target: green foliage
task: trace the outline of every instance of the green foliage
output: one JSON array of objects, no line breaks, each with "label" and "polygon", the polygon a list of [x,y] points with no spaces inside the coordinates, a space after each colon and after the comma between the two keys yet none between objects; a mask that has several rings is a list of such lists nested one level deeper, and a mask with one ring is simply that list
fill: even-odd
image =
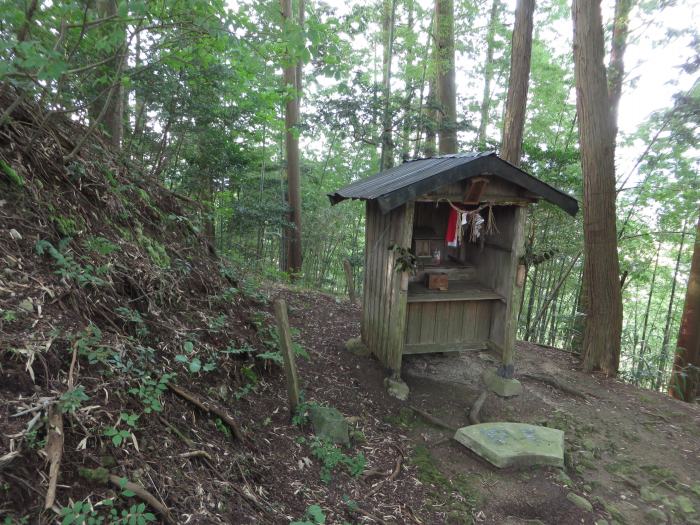
[{"label": "green foliage", "polygon": [[146,511],[146,507],[144,503],[134,504],[121,509],[115,506],[115,499],[111,498],[100,501],[93,506],[88,500],[76,502],[69,506],[61,507],[59,514],[61,518],[61,525],[97,525],[101,524],[120,525],[144,525],[149,522],[156,522],[156,516],[152,513]]},{"label": "green foliage", "polygon": [[214,360],[208,360],[204,365],[201,359],[195,355],[191,355],[194,353],[194,345],[192,341],[186,341],[183,345],[183,350],[190,355],[182,354],[175,355],[175,360],[186,365],[190,373],[197,373],[201,371],[208,372],[216,369],[217,365]]},{"label": "green foliage", "polygon": [[324,512],[320,506],[316,504],[308,506],[305,512],[304,516],[301,521],[295,521],[291,522],[291,525],[324,525],[326,522],[326,516]]},{"label": "green foliage", "polygon": [[114,244],[106,238],[98,236],[90,236],[83,240],[83,245],[87,250],[91,251],[100,255],[109,255],[114,252],[120,249],[119,246]]},{"label": "green foliage", "polygon": [[17,319],[17,312],[13,310],[4,310],[2,313],[2,320],[9,323]]},{"label": "green foliage", "polygon": [[10,181],[12,183],[19,187],[23,187],[25,183],[24,179],[6,162],[0,157],[0,171],[6,175]]},{"label": "green foliage", "polygon": [[366,460],[362,452],[352,457],[342,452],[340,448],[331,442],[315,437],[310,442],[311,451],[313,456],[320,460],[321,464],[321,480],[325,483],[329,483],[332,478],[333,471],[339,467],[345,467],[349,474],[354,477],[359,476],[364,470],[366,464]]},{"label": "green foliage", "polygon": [[118,314],[126,321],[133,324],[135,327],[135,332],[137,337],[142,338],[146,337],[150,333],[140,313],[127,307],[117,307],[114,311]]},{"label": "green foliage", "polygon": [[58,268],[55,273],[66,279],[75,281],[79,286],[83,287],[88,285],[97,286],[101,286],[107,283],[101,277],[108,273],[109,269],[107,266],[102,266],[96,267],[90,264],[83,266],[76,261],[72,253],[66,251],[71,238],[64,238],[59,243],[58,248],[54,247],[51,242],[44,240],[37,241],[35,248],[38,255],[42,255],[47,254],[52,257]]},{"label": "green foliage", "polygon": [[101,344],[102,338],[102,331],[91,322],[83,331],[72,337],[73,343],[77,349],[79,356],[87,359],[90,364],[100,363],[107,364],[113,359],[115,353],[110,347]]},{"label": "green foliage", "polygon": [[415,273],[417,260],[415,255],[408,249],[400,246],[396,244],[392,244],[388,249],[394,253],[396,258],[395,267],[395,271],[398,273],[404,272]]},{"label": "green foliage", "polygon": [[150,377],[150,374],[144,374],[140,379],[137,387],[129,388],[129,393],[138,397],[145,407],[143,411],[147,414],[154,412],[158,412],[162,411],[161,397],[163,393],[167,388],[168,383],[174,376],[174,374],[164,374],[157,380]]},{"label": "green foliage", "polygon": [[78,386],[63,393],[59,399],[59,406],[62,413],[72,413],[79,408],[82,402],[89,400],[89,396],[85,392],[83,386]]}]

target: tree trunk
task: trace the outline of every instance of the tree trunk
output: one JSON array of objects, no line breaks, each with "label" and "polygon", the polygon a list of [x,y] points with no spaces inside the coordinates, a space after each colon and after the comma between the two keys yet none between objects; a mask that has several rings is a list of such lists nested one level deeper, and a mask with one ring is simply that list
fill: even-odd
[{"label": "tree trunk", "polygon": [[577,92],[577,108],[584,191],[584,272],[587,279],[587,318],[583,344],[583,367],[585,371],[599,370],[608,375],[616,376],[619,364],[622,323],[622,310],[616,228],[614,144],[615,140],[604,61],[604,41],[599,1],[574,0],[572,7],[574,31],[574,67]]},{"label": "tree trunk", "polygon": [[615,8],[612,41],[611,45],[610,62],[608,68],[609,94],[611,114],[613,125],[613,134],[616,138],[617,132],[617,117],[622,88],[623,78],[625,73],[624,66],[624,55],[626,48],[629,29],[629,14],[636,0],[616,0]]},{"label": "tree trunk", "polygon": [[499,21],[498,17],[501,3],[500,0],[493,0],[487,34],[487,47],[484,68],[484,87],[480,112],[480,123],[477,138],[477,143],[482,150],[486,141],[486,133],[488,125],[491,95],[491,83],[493,79],[494,71],[493,57],[495,44],[495,37],[496,27]]},{"label": "tree trunk", "polygon": [[383,48],[383,100],[382,123],[380,170],[390,169],[394,165],[393,152],[393,140],[392,135],[393,121],[391,109],[391,81],[393,50],[396,0],[383,0],[382,30]]},{"label": "tree trunk", "polygon": [[[294,276],[301,271],[302,263],[302,252],[301,235],[302,231],[301,216],[300,163],[298,137],[299,111],[299,93],[296,75],[297,65],[290,60],[288,53],[284,67],[284,81],[287,91],[287,96],[285,108],[285,142],[288,194],[288,200],[290,211],[290,221],[294,226],[285,233],[287,255],[284,269]],[[291,0],[281,0],[282,15],[285,20],[290,20],[292,16],[292,9]]]},{"label": "tree trunk", "polygon": [[[624,75],[624,56],[628,37],[629,15],[635,0],[616,0],[613,27],[613,31],[608,74],[608,93],[612,125],[613,157],[617,134],[617,116]],[[584,270],[581,281],[581,288],[579,306],[579,310],[576,317],[576,325],[578,336],[572,340],[572,347],[579,349],[583,356],[583,339],[586,331],[587,315],[589,306],[588,277],[584,266]]]},{"label": "tree trunk", "polygon": [[436,153],[436,132],[437,112],[436,108],[438,104],[436,97],[437,89],[437,82],[433,75],[429,81],[429,86],[426,106],[425,111],[425,138],[423,151],[425,157],[433,157]]},{"label": "tree trunk", "polygon": [[634,381],[635,385],[639,385],[640,381],[640,375],[642,372],[644,364],[644,356],[647,346],[648,328],[648,324],[654,292],[654,288],[657,274],[661,245],[660,241],[657,246],[657,250],[655,259],[647,302],[642,324],[642,333],[639,353],[636,371],[634,371]]},{"label": "tree trunk", "polygon": [[[411,76],[411,70],[415,57],[415,45],[409,45],[406,51],[406,59],[404,71],[405,92],[403,104],[403,115],[401,145],[401,159],[403,163],[410,159],[410,134],[413,123],[411,113],[415,84]],[[413,35],[414,32],[414,0],[407,0],[407,16],[406,31]]]},{"label": "tree trunk", "polygon": [[677,280],[686,234],[687,223],[684,223],[673,275],[671,291],[669,300],[660,356],[659,365],[656,378],[654,385],[654,389],[659,389],[661,385],[666,369],[666,364],[668,357],[668,346],[670,339],[670,331],[674,309],[675,295]]},{"label": "tree trunk", "polygon": [[457,152],[456,118],[455,54],[454,47],[454,7],[453,0],[435,0],[436,53],[437,82],[440,110],[438,134],[438,145],[440,154],[451,154]]},{"label": "tree trunk", "polygon": [[694,402],[699,393],[700,383],[700,216],[696,228],[696,235],[683,313],[681,321],[669,392],[675,398],[689,402]]},{"label": "tree trunk", "polygon": [[[111,95],[106,100],[107,107],[103,119],[103,125],[106,133],[109,137],[111,145],[116,149],[120,148],[123,135],[124,101],[124,91],[120,78],[123,67],[123,63],[126,59],[127,51],[125,48],[126,38],[126,32],[120,27],[121,36],[120,41],[113,60],[109,62],[107,66],[110,70],[108,76],[110,82],[115,83],[114,90]],[[98,0],[97,5],[98,13],[100,17],[105,18],[118,15],[118,0]],[[100,113],[98,109],[95,113]]]},{"label": "tree trunk", "polygon": [[519,0],[516,8],[515,21],[512,38],[511,66],[510,77],[505,112],[503,138],[501,149],[501,157],[517,167],[520,163],[530,70],[532,43],[533,17],[535,6],[535,0]]}]

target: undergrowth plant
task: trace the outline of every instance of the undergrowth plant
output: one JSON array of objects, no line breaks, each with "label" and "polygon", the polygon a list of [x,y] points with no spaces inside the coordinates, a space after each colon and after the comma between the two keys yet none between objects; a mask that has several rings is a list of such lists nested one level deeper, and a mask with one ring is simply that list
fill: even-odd
[{"label": "undergrowth plant", "polygon": [[72,239],[69,236],[60,240],[57,248],[52,243],[46,240],[40,240],[36,242],[35,249],[38,255],[48,254],[54,261],[58,268],[55,273],[67,280],[72,280],[81,287],[89,285],[98,286],[106,285],[106,281],[101,277],[108,273],[109,267],[105,265],[99,266],[88,264],[83,267],[67,249],[68,246]]},{"label": "undergrowth plant", "polygon": [[301,521],[294,521],[289,525],[324,525],[326,522],[326,516],[324,512],[320,506],[316,504],[308,506],[305,512],[304,516]]},{"label": "undergrowth plant", "polygon": [[115,504],[115,498],[108,498],[93,505],[87,500],[76,502],[71,505],[67,506],[61,508],[59,514],[61,518],[61,525],[97,525],[101,524],[128,525],[144,525],[149,522],[155,522],[156,518],[154,514],[146,511],[146,507],[144,503],[136,504],[131,505],[125,508],[118,508]]},{"label": "undergrowth plant", "polygon": [[139,380],[138,386],[129,389],[129,393],[138,397],[144,406],[144,413],[148,414],[154,412],[162,412],[161,396],[167,389],[168,382],[176,375],[168,373],[161,375],[158,379],[154,379],[147,373],[142,376]]},{"label": "undergrowth plant", "polygon": [[364,471],[366,464],[366,459],[363,453],[361,452],[354,456],[350,456],[344,453],[338,446],[327,440],[315,436],[310,443],[311,452],[321,463],[321,480],[325,483],[329,483],[332,478],[333,472],[339,467],[344,467],[353,478],[358,476]]}]

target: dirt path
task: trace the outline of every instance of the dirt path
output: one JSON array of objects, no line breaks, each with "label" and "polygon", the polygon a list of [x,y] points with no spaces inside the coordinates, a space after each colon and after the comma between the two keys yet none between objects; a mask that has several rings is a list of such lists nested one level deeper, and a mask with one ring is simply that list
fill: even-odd
[{"label": "dirt path", "polygon": [[[400,475],[365,502],[365,507],[401,522],[413,522],[413,516],[423,523],[549,523],[553,524],[610,522],[629,523],[700,523],[700,407],[687,405],[659,394],[577,371],[577,360],[563,352],[526,343],[518,344],[517,370],[525,387],[523,395],[509,401],[489,395],[480,414],[483,421],[512,421],[542,424],[566,431],[566,469],[497,470],[455,442],[443,439],[450,434],[417,418],[408,406],[420,407],[455,427],[468,425],[468,410],[480,392],[480,372],[494,364],[495,357],[488,352],[405,357],[403,375],[412,392],[406,404],[387,397],[382,386],[383,372],[375,359],[351,354],[343,348],[347,338],[359,335],[359,309],[321,294],[276,291],[290,301],[292,325],[300,329],[300,341],[313,358],[300,366],[308,398],[339,408],[366,435],[369,464],[389,472],[396,454],[387,454],[386,441],[406,453]],[[551,376],[582,393],[583,397],[571,395],[528,375]],[[581,509],[567,498],[570,492],[582,496],[593,505],[592,511]]]}]

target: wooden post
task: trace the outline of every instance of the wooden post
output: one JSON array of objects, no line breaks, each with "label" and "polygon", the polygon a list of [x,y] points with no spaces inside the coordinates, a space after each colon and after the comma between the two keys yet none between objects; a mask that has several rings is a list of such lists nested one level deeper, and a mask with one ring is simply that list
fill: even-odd
[{"label": "wooden post", "polygon": [[356,297],[352,267],[350,262],[348,259],[344,259],[343,263],[347,285],[350,302],[353,304],[356,304]]},{"label": "wooden post", "polygon": [[293,416],[299,404],[299,390],[298,379],[287,311],[286,301],[283,299],[277,299],[274,303],[274,307],[279,336],[280,348],[283,357],[286,376],[290,411]]}]

